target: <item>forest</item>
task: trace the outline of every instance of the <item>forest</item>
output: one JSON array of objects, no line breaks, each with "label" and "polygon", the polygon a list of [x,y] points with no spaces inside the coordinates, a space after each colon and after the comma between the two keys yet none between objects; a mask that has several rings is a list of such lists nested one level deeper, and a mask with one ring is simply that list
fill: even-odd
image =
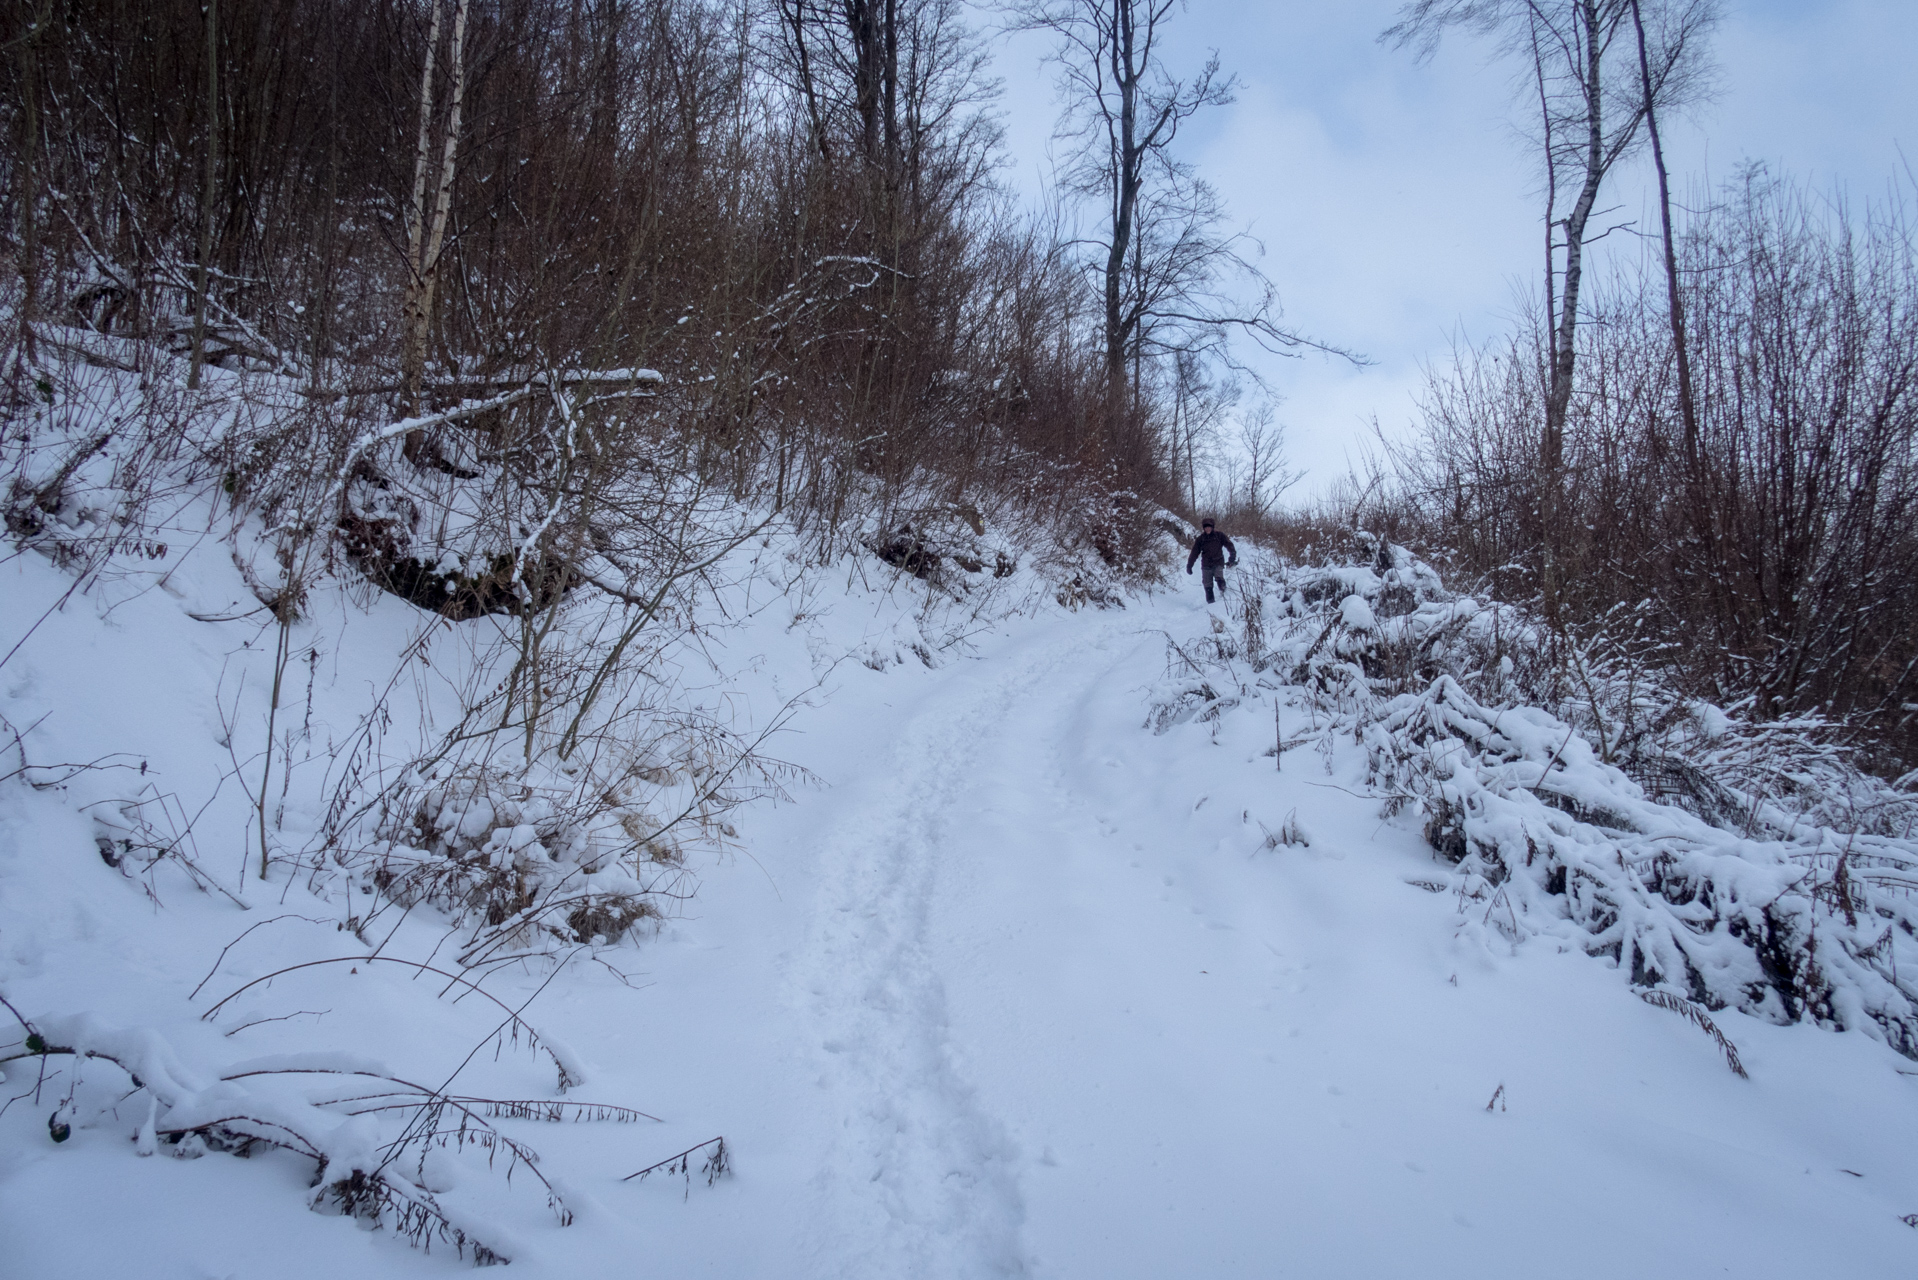
[{"label": "forest", "polygon": [[[1658,121],[1707,95],[1719,6],[1706,0],[1599,0],[1555,6],[1436,0],[1409,6],[1384,42],[1426,57],[1449,30],[1493,38],[1535,86],[1519,110],[1545,176],[1540,292],[1508,337],[1464,350],[1433,376],[1420,427],[1321,511],[1286,508],[1281,448],[1241,393],[1245,344],[1363,358],[1281,321],[1277,291],[1176,141],[1185,120],[1230,101],[1235,82],[1218,64],[1169,69],[1156,39],[1183,11],[1166,3],[1016,5],[993,21],[1053,38],[1063,102],[1054,199],[1035,213],[1005,188],[988,29],[957,0],[327,3],[36,3],[11,8],[4,65],[10,397],[29,405],[37,364],[90,332],[93,361],[185,360],[190,390],[203,367],[270,372],[298,389],[298,409],[224,465],[234,489],[266,489],[279,446],[343,465],[355,442],[408,419],[402,460],[352,464],[380,487],[496,467],[524,504],[584,485],[540,536],[555,575],[588,539],[586,509],[660,449],[702,482],[826,532],[860,519],[907,529],[929,509],[1013,507],[1122,570],[1162,505],[1194,518],[1201,503],[1299,547],[1316,531],[1371,522],[1542,613],[1565,641],[1672,670],[1702,696],[1770,718],[1823,718],[1895,777],[1918,749],[1914,425],[1918,330],[1907,202],[1834,203],[1787,176],[1746,172],[1701,206],[1674,210],[1660,153],[1663,229],[1639,253],[1588,259],[1608,175],[1658,142]],[[389,503],[337,493],[315,531],[384,586],[417,595],[446,585],[422,566],[458,559],[462,609],[507,607],[488,575],[514,539],[500,526],[452,547],[416,546]],[[536,380],[563,381],[597,433],[590,465],[562,460],[565,410]],[[57,494],[17,477],[8,522],[26,528]]]},{"label": "forest", "polygon": [[[13,0],[0,26],[0,1222],[37,1274],[108,1274],[150,1254],[224,1273],[411,1275],[417,1248],[573,1276],[647,1253],[663,1270],[826,1277],[1051,1274],[1084,1256],[1100,1275],[1227,1274],[1305,1239],[1306,1274],[1535,1274],[1569,1201],[1633,1232],[1645,1206],[1737,1205],[1644,1228],[1673,1275],[1724,1262],[1817,1274],[1834,1239],[1901,1275],[1912,1226],[1906,1069],[1918,1055],[1918,180],[1907,166],[1870,197],[1750,160],[1710,185],[1672,163],[1676,123],[1705,119],[1739,15],[1719,0],[1406,0],[1362,52],[1391,75],[1469,54],[1506,77],[1532,264],[1500,319],[1427,364],[1403,430],[1282,418],[1292,356],[1365,375],[1368,338],[1286,305],[1287,277],[1198,145],[1248,90],[1228,52],[1193,53],[1207,5],[1148,0]],[[1037,188],[1016,177],[1005,49],[1040,50],[1055,112]],[[1285,446],[1304,431],[1353,435],[1349,471],[1304,488]],[[1201,519],[1236,538],[1219,603],[1191,589]],[[1431,1236],[1497,1214],[1499,1242],[1430,1249]],[[79,1229],[97,1185],[138,1232]],[[1387,213],[1419,253],[1442,254],[1413,201]]]}]

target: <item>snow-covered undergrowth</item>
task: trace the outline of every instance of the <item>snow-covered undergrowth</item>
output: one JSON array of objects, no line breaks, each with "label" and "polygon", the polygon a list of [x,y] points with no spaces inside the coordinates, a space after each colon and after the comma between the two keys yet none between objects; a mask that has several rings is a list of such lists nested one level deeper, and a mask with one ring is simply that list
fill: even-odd
[{"label": "snow-covered undergrowth", "polygon": [[1235,628],[1173,645],[1169,681],[1154,693],[1147,723],[1154,729],[1233,712],[1260,685],[1303,693],[1310,723],[1274,726],[1277,750],[1346,735],[1367,752],[1367,783],[1389,817],[1415,806],[1430,844],[1455,870],[1449,882],[1466,929],[1499,946],[1541,938],[1611,959],[1649,999],[1681,1011],[1717,1036],[1707,1012],[1730,1007],[1782,1024],[1801,1020],[1874,1034],[1905,1055],[1918,1058],[1918,990],[1909,953],[1918,934],[1918,795],[1853,769],[1817,723],[1753,723],[1671,693],[1652,671],[1552,637],[1519,610],[1447,592],[1437,573],[1406,550],[1360,535],[1353,564],[1300,568],[1254,553],[1232,601]]},{"label": "snow-covered undergrowth", "polygon": [[[218,374],[197,399],[160,377],[73,364],[7,435],[9,555],[0,569],[0,775],[0,1218],[41,1274],[106,1274],[139,1257],[241,1273],[406,1275],[490,1259],[539,1274],[601,1274],[653,1258],[663,1271],[778,1276],[1077,1274],[1271,1274],[1278,1247],[1328,1224],[1307,1274],[1386,1274],[1439,1193],[1390,1200],[1378,1171],[1442,1167],[1522,1204],[1543,1160],[1563,1201],[1581,1125],[1538,1112],[1555,1072],[1581,1097],[1611,1078],[1564,1068],[1570,1050],[1618,1034],[1677,1085],[1673,1110],[1816,1108],[1810,1063],[1848,1063],[1841,1135],[1751,1142],[1848,1170],[1814,1195],[1824,1222],[1881,1223],[1877,1258],[1898,1254],[1909,1197],[1857,1115],[1901,1105],[1903,1079],[1851,1041],[1720,1017],[1755,1079],[1735,1082],[1666,1014],[1593,1002],[1624,979],[1707,1029],[1722,1006],[1861,1029],[1900,1047],[1908,794],[1852,773],[1813,727],[1761,725],[1668,698],[1636,668],[1552,652],[1514,610],[1462,600],[1397,548],[1314,569],[1248,556],[1223,613],[1115,581],[1094,538],[1064,548],[991,512],[927,502],[830,531],[798,530],[692,483],[660,448],[611,495],[675,536],[650,543],[552,501],[449,445],[415,465],[402,430],[319,431],[297,387]],[[419,536],[370,565],[308,517],[337,500]],[[1605,1178],[1689,1194],[1663,1158],[1597,1153]],[[1466,1247],[1431,1274],[1530,1274],[1521,1222],[1502,1271]],[[1604,1104],[1672,1151],[1654,1107],[1614,1090]],[[70,1238],[96,1189],[129,1235]],[[1389,1198],[1367,1270],[1348,1259],[1374,1193]],[[1519,1098],[1508,1130],[1474,1129],[1505,1080]],[[1798,1183],[1773,1178],[1763,1203],[1798,1202]],[[593,579],[547,589],[570,555]],[[1523,1042],[1547,1004],[1558,1040]],[[395,587],[454,598],[431,614]],[[406,583],[368,578],[415,560]]]},{"label": "snow-covered undergrowth", "polygon": [[[76,333],[71,344],[98,357],[49,369],[4,438],[8,546],[0,650],[0,946],[0,1054],[12,1135],[30,1110],[43,1141],[121,1132],[140,1155],[272,1152],[305,1168],[309,1203],[485,1263],[512,1259],[518,1188],[563,1226],[575,1211],[534,1150],[529,1123],[651,1120],[629,1099],[581,1099],[588,1069],[541,1028],[537,997],[591,969],[626,984],[652,931],[691,908],[700,868],[741,852],[730,814],[806,780],[777,757],[778,734],[839,663],[939,665],[991,620],[1067,587],[1019,567],[1020,549],[976,511],[923,513],[826,539],[704,486],[683,457],[605,413],[653,386],[581,389],[555,377],[531,388],[548,409],[527,431],[432,437],[429,423],[353,427],[288,380],[207,370],[208,389],[189,394],[155,354]],[[726,1171],[724,1143],[698,1148],[710,1181]]]}]

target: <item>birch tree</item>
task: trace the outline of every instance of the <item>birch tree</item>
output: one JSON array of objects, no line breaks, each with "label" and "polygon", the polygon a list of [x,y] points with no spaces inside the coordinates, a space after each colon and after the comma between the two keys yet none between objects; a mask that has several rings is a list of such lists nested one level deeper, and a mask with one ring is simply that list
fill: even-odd
[{"label": "birch tree", "polygon": [[[436,165],[431,152],[435,110],[434,83],[442,23],[442,0],[431,0],[426,52],[422,64],[413,187],[408,212],[407,277],[401,311],[402,348],[401,379],[402,408],[407,417],[418,413],[437,283],[456,174],[465,89],[464,45],[470,0],[453,0],[452,24],[447,53],[450,80],[440,154]],[[418,441],[408,438],[409,450],[417,451]]]},{"label": "birch tree", "polygon": [[1535,140],[1544,169],[1545,291],[1548,316],[1544,417],[1539,438],[1539,513],[1546,551],[1543,577],[1548,615],[1554,612],[1557,593],[1557,559],[1552,555],[1562,503],[1565,429],[1574,387],[1577,329],[1587,246],[1608,232],[1595,225],[1603,183],[1640,140],[1649,111],[1680,109],[1697,100],[1709,84],[1703,37],[1718,17],[1714,0],[1647,0],[1644,8],[1656,11],[1655,40],[1639,50],[1633,42],[1637,6],[1633,0],[1413,0],[1380,39],[1429,59],[1446,29],[1459,28],[1495,39],[1499,54],[1520,66],[1518,82],[1537,109]]}]

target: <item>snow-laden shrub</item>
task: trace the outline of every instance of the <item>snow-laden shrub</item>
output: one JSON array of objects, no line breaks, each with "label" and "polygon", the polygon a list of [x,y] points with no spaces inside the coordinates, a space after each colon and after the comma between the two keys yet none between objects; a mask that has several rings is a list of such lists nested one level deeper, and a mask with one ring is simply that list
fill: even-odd
[{"label": "snow-laden shrub", "polygon": [[1918,1057],[1918,987],[1896,973],[1894,935],[1918,936],[1918,915],[1907,890],[1918,882],[1918,847],[1908,841],[1821,826],[1751,835],[1714,825],[1676,805],[1661,803],[1616,767],[1605,765],[1576,729],[1539,708],[1483,706],[1449,676],[1440,676],[1423,692],[1396,697],[1362,728],[1374,786],[1416,797],[1425,811],[1427,840],[1463,874],[1457,890],[1478,926],[1517,942],[1542,934],[1614,959],[1638,987],[1667,989],[1713,1009],[1729,1006],[1782,1023],[1808,1018],[1840,1028],[1870,1027],[1901,1052]]},{"label": "snow-laden shrub", "polygon": [[1244,692],[1235,680],[1218,678],[1220,670],[1229,671],[1242,652],[1236,640],[1225,632],[1224,623],[1214,618],[1211,633],[1181,641],[1167,637],[1167,674],[1147,692],[1148,712],[1145,726],[1158,736],[1185,722],[1216,723],[1222,715],[1240,705]]},{"label": "snow-laden shrub", "polygon": [[871,515],[858,526],[854,536],[858,544],[889,565],[959,599],[1014,574],[1018,566],[1018,552],[996,527],[989,530],[984,514],[970,504],[934,503],[887,519]]},{"label": "snow-laden shrub", "polygon": [[1240,698],[1232,694],[1223,693],[1209,681],[1197,678],[1165,680],[1151,692],[1146,726],[1156,735],[1162,735],[1178,725],[1193,721],[1204,723],[1216,722],[1221,715],[1239,705]]},{"label": "snow-laden shrub", "polygon": [[1172,679],[1149,695],[1154,730],[1233,707],[1275,676],[1309,696],[1322,742],[1347,733],[1366,750],[1370,779],[1390,814],[1416,807],[1428,843],[1457,869],[1452,885],[1471,928],[1512,945],[1541,936],[1613,959],[1641,991],[1684,1004],[1706,1026],[1704,1010],[1731,1007],[1774,1020],[1863,1029],[1918,1058],[1918,987],[1895,953],[1918,935],[1918,795],[1853,766],[1829,725],[1811,720],[1758,722],[1682,695],[1663,674],[1657,652],[1633,647],[1630,614],[1586,638],[1552,634],[1520,609],[1448,593],[1436,573],[1401,547],[1371,540],[1367,563],[1302,567],[1254,556],[1234,608],[1246,630],[1266,637],[1271,648],[1241,671],[1216,635],[1173,645]]},{"label": "snow-laden shrub", "polygon": [[[342,877],[361,894],[405,908],[430,905],[466,935],[456,957],[462,966],[564,946],[615,944],[692,895],[694,883],[684,861],[687,843],[721,844],[734,834],[725,814],[771,787],[775,768],[755,755],[752,745],[711,725],[680,725],[617,757],[580,758],[558,768],[547,761],[507,768],[495,756],[418,762],[368,804],[338,822],[330,838],[320,880]],[[359,915],[362,932],[377,908]]]},{"label": "snow-laden shrub", "polygon": [[582,812],[571,789],[537,786],[500,771],[476,766],[421,777],[392,801],[376,827],[378,843],[367,850],[373,884],[388,897],[406,906],[427,901],[447,912],[460,925],[472,920],[495,928],[515,921],[521,930],[542,929],[566,941],[591,942],[598,936],[615,940],[638,921],[659,915],[647,897],[651,889],[632,873],[643,865],[675,869],[683,862],[677,845],[643,809],[625,805],[587,806]]}]

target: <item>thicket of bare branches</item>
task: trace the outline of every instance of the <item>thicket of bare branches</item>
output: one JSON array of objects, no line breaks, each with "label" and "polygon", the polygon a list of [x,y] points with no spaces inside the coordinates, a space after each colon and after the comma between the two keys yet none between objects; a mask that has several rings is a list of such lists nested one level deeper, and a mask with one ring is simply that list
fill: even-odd
[{"label": "thicket of bare branches", "polygon": [[[1577,330],[1586,309],[1581,299],[1588,249],[1619,228],[1599,204],[1608,176],[1649,138],[1660,175],[1660,196],[1669,246],[1670,200],[1657,124],[1659,114],[1683,110],[1711,94],[1713,71],[1707,41],[1721,14],[1716,0],[1411,0],[1381,40],[1431,56],[1445,30],[1459,27],[1494,39],[1500,54],[1518,67],[1514,88],[1533,120],[1525,129],[1540,165],[1543,190],[1545,350],[1548,370],[1538,441],[1541,474],[1536,496],[1544,527],[1538,548],[1542,604],[1548,620],[1560,622],[1561,581],[1576,568],[1565,563],[1558,537],[1570,514],[1559,510],[1574,473],[1568,469],[1565,438],[1580,352]],[[1682,380],[1688,383],[1681,314],[1673,311]],[[1695,446],[1688,385],[1685,395],[1688,451]]]},{"label": "thicket of bare branches", "polygon": [[[5,233],[21,284],[8,386],[23,404],[47,346],[86,346],[86,359],[132,365],[124,340],[168,348],[193,369],[280,373],[333,412],[335,457],[367,433],[416,417],[430,420],[404,435],[404,469],[430,479],[534,454],[501,448],[501,440],[559,439],[550,395],[472,409],[554,373],[605,375],[601,389],[635,389],[640,368],[665,375],[645,419],[688,443],[702,479],[833,529],[852,505],[1005,496],[1050,509],[1097,510],[1087,492],[1159,498],[1168,468],[1160,430],[1109,432],[1097,304],[1054,228],[1017,217],[992,181],[997,137],[984,52],[954,0],[861,4],[496,0],[163,0],[50,2],[14,6],[0,31]],[[390,483],[399,459],[356,459]]]},{"label": "thicket of bare branches", "polygon": [[[247,798],[246,867],[264,881],[277,866],[356,902],[349,926],[425,905],[461,931],[460,965],[621,939],[691,892],[683,849],[729,839],[728,809],[792,776],[758,749],[783,716],[745,730],[686,705],[662,671],[696,648],[695,599],[732,583],[727,558],[776,524],[825,558],[855,544],[954,596],[1012,574],[1020,530],[1046,525],[1068,565],[1061,601],[1104,599],[1101,570],[1125,571],[1169,471],[1155,404],[1119,403],[1129,431],[1113,433],[1097,299],[1059,226],[1018,217],[992,181],[997,136],[984,51],[955,0],[761,6],[713,0],[222,0],[18,5],[0,19],[1,231],[15,271],[0,282],[3,512],[12,539],[76,570],[80,591],[119,555],[167,556],[160,505],[203,499],[257,607],[209,623],[259,616],[272,657],[263,749],[231,760]],[[282,707],[315,590],[334,575],[358,576],[448,622],[484,619],[450,730],[394,753],[384,738],[392,691],[377,692],[347,744],[323,766]],[[107,847],[192,861],[158,828],[179,823],[133,805]],[[308,766],[327,769],[319,828],[284,820],[290,777]]]},{"label": "thicket of bare branches", "polygon": [[1539,599],[1541,549],[1550,538],[1560,546],[1564,627],[1598,635],[1682,677],[1698,695],[1748,707],[1753,718],[1825,717],[1867,749],[1879,770],[1902,773],[1918,755],[1918,268],[1906,202],[1851,208],[1752,169],[1679,231],[1675,247],[1699,446],[1689,449],[1664,261],[1647,261],[1589,288],[1577,331],[1579,376],[1565,416],[1563,508],[1550,528],[1539,437],[1551,383],[1547,316],[1535,309],[1517,333],[1495,345],[1464,351],[1428,385],[1422,435],[1395,458],[1399,528],[1449,552],[1506,600]]}]

